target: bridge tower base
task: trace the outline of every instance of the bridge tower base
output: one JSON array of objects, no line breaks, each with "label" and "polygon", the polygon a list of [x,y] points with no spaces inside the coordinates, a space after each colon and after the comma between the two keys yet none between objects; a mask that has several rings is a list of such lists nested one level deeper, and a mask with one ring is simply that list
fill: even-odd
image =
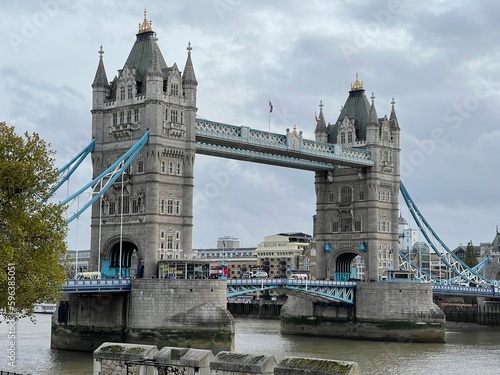
[{"label": "bridge tower base", "polygon": [[356,289],[356,301],[354,306],[310,302],[291,295],[281,311],[281,333],[292,334],[375,340],[380,341],[441,343],[445,342],[445,316],[442,310],[432,302],[432,284],[369,282],[359,282]]},{"label": "bridge tower base", "polygon": [[105,342],[116,342],[154,345],[159,347],[172,346],[208,349],[216,352],[234,349],[234,319],[226,308],[226,282],[213,280],[135,279],[132,283],[131,291],[118,293],[106,292],[71,294],[64,294],[52,321],[51,344],[52,348],[64,350],[93,351]]}]

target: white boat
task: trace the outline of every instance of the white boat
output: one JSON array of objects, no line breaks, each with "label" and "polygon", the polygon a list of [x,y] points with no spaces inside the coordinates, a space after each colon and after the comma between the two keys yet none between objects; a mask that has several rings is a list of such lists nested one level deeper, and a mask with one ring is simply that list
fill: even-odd
[{"label": "white boat", "polygon": [[57,307],[58,306],[54,303],[40,303],[34,305],[34,313],[40,313],[51,314],[55,312]]}]

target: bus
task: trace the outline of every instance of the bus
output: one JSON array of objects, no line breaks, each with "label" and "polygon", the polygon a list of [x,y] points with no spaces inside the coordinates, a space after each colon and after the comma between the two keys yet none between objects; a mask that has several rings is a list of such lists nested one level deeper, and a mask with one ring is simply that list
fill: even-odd
[{"label": "bus", "polygon": [[229,276],[229,271],[227,266],[220,263],[210,263],[209,270],[209,278],[216,279],[220,278],[223,274],[224,274],[227,279]]}]

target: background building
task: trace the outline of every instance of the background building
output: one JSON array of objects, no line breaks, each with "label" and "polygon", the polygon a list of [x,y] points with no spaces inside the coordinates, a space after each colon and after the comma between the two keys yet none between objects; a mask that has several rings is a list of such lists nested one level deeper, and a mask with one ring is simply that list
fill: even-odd
[{"label": "background building", "polygon": [[230,236],[226,236],[218,238],[217,243],[217,248],[220,249],[232,249],[239,248],[240,246],[240,242],[238,238]]},{"label": "background building", "polygon": [[312,236],[307,234],[298,232],[296,233],[281,233],[265,237],[264,241],[258,244],[256,252],[260,269],[268,273],[269,277],[287,277],[294,272],[306,273],[310,274],[310,266],[313,261],[312,258],[311,248]]}]

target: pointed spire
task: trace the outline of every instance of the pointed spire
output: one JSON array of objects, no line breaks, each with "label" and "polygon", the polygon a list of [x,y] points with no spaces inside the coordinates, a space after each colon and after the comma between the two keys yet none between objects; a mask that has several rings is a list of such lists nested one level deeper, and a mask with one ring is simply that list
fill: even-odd
[{"label": "pointed spire", "polygon": [[392,108],[389,120],[390,126],[393,130],[394,129],[400,130],[400,129],[396,115],[395,110],[395,101],[393,97],[391,102]]},{"label": "pointed spire", "polygon": [[375,108],[374,101],[375,97],[373,92],[372,91],[371,102],[370,110],[369,112],[367,125],[374,125],[378,126],[379,125],[377,113]]},{"label": "pointed spire", "polygon": [[187,49],[188,55],[184,70],[182,77],[182,79],[183,87],[186,88],[191,85],[197,87],[198,83],[196,79],[192,62],[191,57],[191,49],[192,51],[191,43],[189,41]]},{"label": "pointed spire", "polygon": [[104,52],[101,44],[100,49],[98,52],[100,56],[99,61],[99,62],[95,76],[92,86],[93,87],[102,87],[109,88],[109,83],[107,79],[107,78],[103,61],[103,56]]},{"label": "pointed spire", "polygon": [[323,133],[327,133],[327,129],[326,124],[323,113],[322,108],[323,108],[323,104],[321,100],[319,105],[320,109],[319,116],[316,117],[316,123],[317,123],[315,131],[316,134]]}]

